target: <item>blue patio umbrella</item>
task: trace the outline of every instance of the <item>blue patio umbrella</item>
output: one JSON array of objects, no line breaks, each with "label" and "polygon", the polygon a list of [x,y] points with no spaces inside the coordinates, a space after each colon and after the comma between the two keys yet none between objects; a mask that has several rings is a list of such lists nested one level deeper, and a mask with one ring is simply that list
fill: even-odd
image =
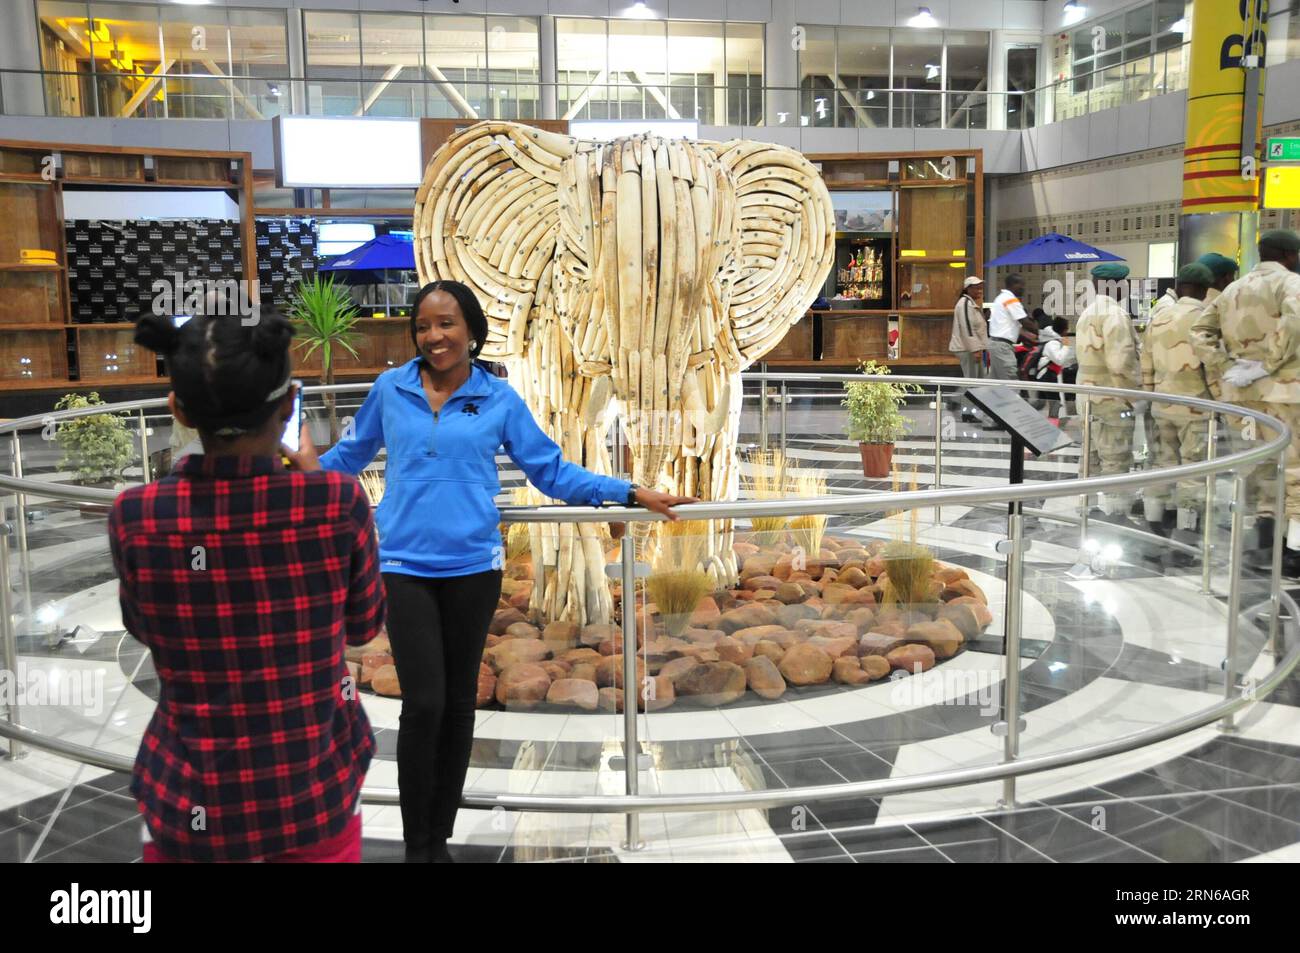
[{"label": "blue patio umbrella", "polygon": [[[339,280],[351,285],[390,284],[389,271],[415,271],[413,241],[389,235],[380,235],[350,251],[324,261],[318,271],[335,274]],[[385,292],[385,311],[391,312],[386,287]]]},{"label": "blue patio umbrella", "polygon": [[1014,250],[986,263],[986,267],[1057,264],[1093,264],[1106,261],[1124,261],[1121,257],[1060,234],[1051,233],[1034,239]]}]

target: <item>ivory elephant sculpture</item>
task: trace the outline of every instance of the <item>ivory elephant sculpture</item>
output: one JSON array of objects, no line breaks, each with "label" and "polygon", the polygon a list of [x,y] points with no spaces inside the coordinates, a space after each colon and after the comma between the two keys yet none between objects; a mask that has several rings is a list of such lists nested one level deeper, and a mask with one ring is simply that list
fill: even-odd
[{"label": "ivory elephant sculpture", "polygon": [[[706,499],[735,498],[738,488],[737,442],[741,393],[740,372],[774,347],[816,298],[834,260],[834,213],[826,187],[811,163],[795,150],[767,143],[677,141],[642,135],[604,143],[588,142],[509,122],[481,122],[457,134],[438,150],[427,168],[415,202],[416,262],[421,281],[455,279],[475,289],[488,315],[489,334],[481,356],[506,362],[514,385],[567,458],[599,472],[612,472],[605,438],[611,418],[620,419],[630,449],[632,479],[640,484]],[[597,526],[535,529],[533,554],[552,567],[532,606],[548,618],[607,622],[612,612]],[[723,584],[735,576],[730,524],[711,533],[709,571]]]}]

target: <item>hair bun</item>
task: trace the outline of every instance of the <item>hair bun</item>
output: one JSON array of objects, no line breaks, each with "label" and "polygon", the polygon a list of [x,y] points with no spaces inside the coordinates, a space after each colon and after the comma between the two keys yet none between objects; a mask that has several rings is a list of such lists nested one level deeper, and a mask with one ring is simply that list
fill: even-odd
[{"label": "hair bun", "polygon": [[253,352],[263,359],[273,360],[284,355],[294,334],[293,325],[276,311],[268,308],[263,308],[258,315],[257,323],[253,326],[250,341]]},{"label": "hair bun", "polygon": [[141,317],[135,327],[134,342],[164,356],[169,356],[177,350],[180,340],[180,331],[175,325],[170,315],[148,314]]}]

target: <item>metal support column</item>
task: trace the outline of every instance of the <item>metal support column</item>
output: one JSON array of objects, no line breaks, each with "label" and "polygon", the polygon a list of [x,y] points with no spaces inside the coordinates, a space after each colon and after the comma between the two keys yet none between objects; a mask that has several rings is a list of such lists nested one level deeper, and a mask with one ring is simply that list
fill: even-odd
[{"label": "metal support column", "polygon": [[[9,570],[10,547],[8,526],[0,523],[0,661],[5,671],[11,674],[14,684],[18,683],[18,662],[12,612]],[[18,708],[18,694],[16,690],[6,710],[9,723],[17,728],[21,726]],[[22,756],[20,742],[10,739],[6,760],[13,760]]]},{"label": "metal support column", "polygon": [[[1085,394],[1076,394],[1076,404],[1081,400],[1083,405],[1082,412],[1082,432],[1079,477],[1086,479],[1090,474],[1091,432],[1091,409],[1089,396]],[[1079,522],[1079,545],[1081,552],[1087,539],[1090,504],[1090,498],[1089,494],[1083,494]]]},{"label": "metal support column", "polygon": [[140,446],[142,463],[142,477],[145,484],[152,482],[152,477],[148,446],[148,429],[143,407],[139,409]]},{"label": "metal support column", "polygon": [[[936,384],[935,397],[935,433],[934,456],[934,478],[933,489],[938,490],[942,485],[942,450],[943,428],[942,403],[942,384]],[[936,505],[934,512],[934,523],[936,527],[942,525],[941,512],[941,505]]]},{"label": "metal support column", "polygon": [[[1235,698],[1239,691],[1236,667],[1239,638],[1239,620],[1241,609],[1241,568],[1243,545],[1243,512],[1245,504],[1245,478],[1239,473],[1234,473],[1231,513],[1229,579],[1229,587],[1227,611],[1227,635],[1224,666],[1225,680],[1224,691],[1225,699]],[[1235,732],[1234,715],[1228,714],[1220,723],[1220,731]]]},{"label": "metal support column", "polygon": [[760,364],[761,378],[759,382],[759,417],[760,439],[760,448],[763,452],[768,450],[768,402],[766,372],[766,363]]},{"label": "metal support column", "polygon": [[781,382],[780,395],[781,406],[780,409],[780,446],[783,459],[787,448],[787,403],[788,399],[787,384],[784,380]]},{"label": "metal support column", "polygon": [[[1003,686],[1003,760],[1008,763],[1017,760],[1019,752],[1019,735],[1021,728],[1020,648],[1022,619],[1023,551],[1023,519],[1019,503],[1014,503],[1008,519],[1008,538],[1002,547],[1007,558],[1005,609],[1005,629],[1004,650],[1005,666]],[[1012,809],[1016,804],[1016,777],[1003,779],[1003,791],[999,806]]]},{"label": "metal support column", "polygon": [[[1208,595],[1211,591],[1211,579],[1212,533],[1216,485],[1214,472],[1206,475],[1206,496],[1204,510],[1202,517],[1202,592]],[[1207,437],[1207,461],[1214,460],[1217,435],[1217,415],[1212,415],[1209,422]]]},{"label": "metal support column", "polygon": [[[16,536],[22,573],[23,611],[28,614],[32,613],[30,554],[27,539],[26,497],[25,493],[15,493],[15,516]],[[11,468],[13,476],[18,479],[23,479],[23,470],[19,435],[16,431],[12,433],[11,452]]]},{"label": "metal support column", "polygon": [[[635,562],[636,555],[633,535],[629,524],[621,541],[622,593],[621,598],[623,653],[624,731],[623,748],[625,780],[625,793],[632,798],[638,794],[640,761],[637,734],[637,716],[640,685],[636,676],[637,643],[636,636]],[[634,812],[626,814],[626,840],[622,848],[631,851],[643,849],[645,845],[640,839],[638,814]]]}]

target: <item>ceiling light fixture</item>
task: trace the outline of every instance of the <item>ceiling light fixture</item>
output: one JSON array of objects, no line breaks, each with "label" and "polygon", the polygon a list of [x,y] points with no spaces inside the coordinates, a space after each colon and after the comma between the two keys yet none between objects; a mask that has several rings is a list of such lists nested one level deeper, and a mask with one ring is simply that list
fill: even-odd
[{"label": "ceiling light fixture", "polygon": [[933,16],[929,8],[924,6],[918,8],[918,13],[908,20],[908,25],[917,28],[931,28],[937,26],[937,22]]},{"label": "ceiling light fixture", "polygon": [[1185,35],[1189,30],[1189,24],[1187,18],[1184,16],[1172,24],[1169,29],[1169,32],[1181,34]]},{"label": "ceiling light fixture", "polygon": [[1064,10],[1065,16],[1064,21],[1066,25],[1076,23],[1085,18],[1086,12],[1086,8],[1075,0],[1068,0],[1064,5]]}]

